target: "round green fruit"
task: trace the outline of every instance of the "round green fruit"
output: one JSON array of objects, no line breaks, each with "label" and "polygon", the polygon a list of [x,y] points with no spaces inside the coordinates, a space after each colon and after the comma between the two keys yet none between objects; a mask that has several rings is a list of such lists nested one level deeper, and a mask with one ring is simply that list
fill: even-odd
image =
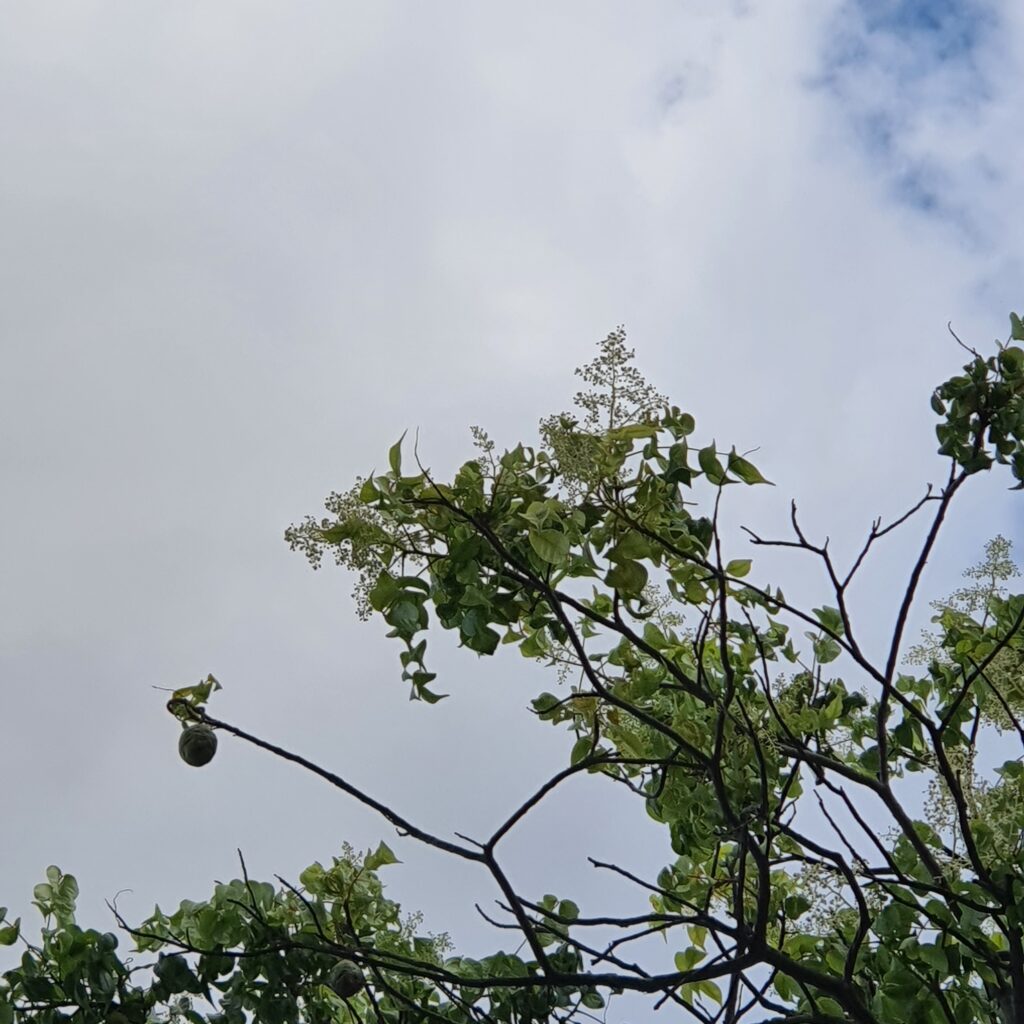
[{"label": "round green fruit", "polygon": [[217,748],[217,738],[212,728],[204,724],[195,724],[184,729],[179,739],[178,747],[181,758],[188,764],[196,767],[206,765],[212,760]]},{"label": "round green fruit", "polygon": [[355,995],[364,987],[365,981],[362,971],[357,964],[350,960],[340,960],[331,971],[328,982],[329,987],[341,998],[348,998]]}]

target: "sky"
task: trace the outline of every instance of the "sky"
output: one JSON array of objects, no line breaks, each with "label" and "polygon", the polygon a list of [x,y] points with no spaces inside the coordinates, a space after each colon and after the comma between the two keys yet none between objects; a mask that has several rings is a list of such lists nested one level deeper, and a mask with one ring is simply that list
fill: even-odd
[{"label": "sky", "polygon": [[[738,525],[781,537],[794,498],[808,530],[850,556],[875,515],[896,516],[942,478],[927,397],[964,362],[947,323],[967,342],[994,350],[1022,296],[1024,11],[1009,2],[838,0],[613,3],[397,4],[57,0],[44,4],[0,4],[0,474],[4,495],[0,544],[0,763],[4,841],[0,902],[22,912],[50,862],[78,875],[87,923],[108,928],[107,898],[136,920],[237,874],[236,847],[256,877],[294,876],[309,862],[387,839],[402,859],[388,891],[471,951],[498,944],[472,910],[495,892],[310,777],[225,737],[215,762],[201,773],[182,765],[162,692],[214,673],[225,686],[211,712],[325,764],[433,831],[482,834],[568,759],[567,736],[531,720],[525,706],[554,681],[514,654],[485,661],[436,639],[441,705],[410,704],[384,627],[357,621],[343,571],[313,571],[282,542],[283,529],[377,466],[402,431],[417,432],[424,462],[443,474],[471,455],[469,425],[484,425],[500,445],[533,438],[540,417],[566,408],[597,342],[622,322],[647,377],[697,418],[699,438],[750,450],[776,488],[753,489],[725,511],[737,555],[747,555]],[[653,869],[667,857],[663,838],[620,797],[582,781],[508,840],[508,865],[523,891],[575,897],[584,909],[636,896],[590,874],[586,854]],[[1024,545],[1020,497],[998,478],[977,479],[956,508],[924,580],[925,598],[947,594],[997,531]],[[881,645],[921,530],[912,524],[880,551],[858,593],[868,640]],[[812,564],[756,550],[756,570],[808,602],[827,596]]]}]

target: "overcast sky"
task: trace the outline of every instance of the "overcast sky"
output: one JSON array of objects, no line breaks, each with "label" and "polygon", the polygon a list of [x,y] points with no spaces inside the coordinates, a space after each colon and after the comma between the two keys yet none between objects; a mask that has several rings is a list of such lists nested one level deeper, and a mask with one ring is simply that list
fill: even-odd
[{"label": "overcast sky", "polygon": [[[182,765],[160,687],[184,686],[213,671],[226,686],[212,712],[323,762],[427,827],[481,834],[568,758],[567,736],[531,720],[525,704],[554,681],[516,655],[484,661],[438,638],[440,706],[411,705],[381,624],[356,621],[343,571],[314,572],[282,542],[283,529],[376,465],[403,429],[419,430],[422,457],[440,473],[470,454],[468,425],[484,424],[500,444],[532,437],[541,415],[568,407],[577,366],[622,322],[649,378],[698,419],[698,439],[760,450],[757,464],[779,486],[732,496],[729,520],[781,535],[794,497],[810,531],[849,552],[876,514],[897,515],[942,477],[927,396],[964,361],[945,324],[978,346],[1006,337],[1008,310],[1024,307],[1023,9],[1018,3],[938,0],[415,3],[52,1],[0,4],[0,481],[0,699],[3,845],[0,902],[22,910],[49,862],[79,875],[87,923],[108,927],[103,900],[128,887],[120,907],[135,919],[237,874],[236,846],[260,878],[330,857],[345,839],[365,848],[393,831],[311,777],[225,738],[215,763],[201,773]],[[654,867],[667,850],[637,808],[582,783],[508,844],[512,874],[523,889],[599,905],[584,854]],[[391,892],[467,946],[484,951],[471,903],[495,894],[439,857],[397,840]],[[944,596],[996,531],[1024,543],[1020,498],[1002,477],[973,481],[926,576],[927,596]],[[870,636],[881,642],[918,532],[912,527],[885,547],[858,597]],[[770,561],[771,581],[816,602],[827,595],[807,563]]]}]

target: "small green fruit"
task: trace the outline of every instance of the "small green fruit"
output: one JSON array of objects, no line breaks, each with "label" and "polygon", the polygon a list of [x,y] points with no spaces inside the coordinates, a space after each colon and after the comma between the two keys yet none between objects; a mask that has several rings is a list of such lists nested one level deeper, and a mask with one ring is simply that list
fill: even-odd
[{"label": "small green fruit", "polygon": [[348,998],[358,993],[365,986],[365,980],[362,972],[358,965],[350,960],[340,960],[331,971],[328,982],[329,987],[342,998]]},{"label": "small green fruit", "polygon": [[216,751],[217,745],[217,738],[212,728],[204,724],[195,724],[184,729],[179,739],[179,754],[186,763],[192,766],[203,766],[211,761]]}]

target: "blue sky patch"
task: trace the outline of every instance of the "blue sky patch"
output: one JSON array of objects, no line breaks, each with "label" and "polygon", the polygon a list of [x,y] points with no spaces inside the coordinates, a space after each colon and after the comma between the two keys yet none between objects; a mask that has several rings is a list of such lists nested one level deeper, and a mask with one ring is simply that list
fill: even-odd
[{"label": "blue sky patch", "polygon": [[932,216],[948,217],[963,223],[965,196],[956,194],[956,163],[962,156],[943,144],[945,125],[977,117],[994,92],[984,55],[998,22],[991,0],[848,0],[827,25],[822,42],[820,73],[814,84],[834,104],[853,141],[895,201]]},{"label": "blue sky patch", "polygon": [[887,33],[904,39],[929,51],[932,58],[940,60],[956,59],[958,55],[970,53],[981,41],[990,21],[990,14],[985,4],[959,2],[952,0],[860,0],[853,5],[859,9],[866,29],[869,33]]}]

